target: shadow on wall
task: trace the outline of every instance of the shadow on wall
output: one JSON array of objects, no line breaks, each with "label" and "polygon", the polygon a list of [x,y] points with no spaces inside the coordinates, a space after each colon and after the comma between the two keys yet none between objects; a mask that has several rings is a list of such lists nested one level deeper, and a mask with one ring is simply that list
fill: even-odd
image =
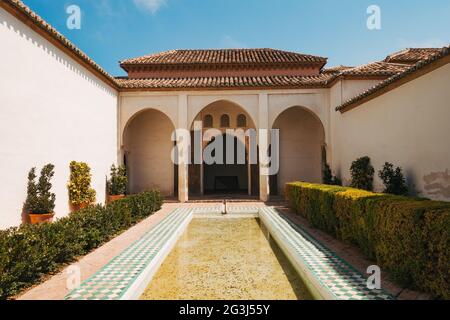
[{"label": "shadow on wall", "polygon": [[450,176],[448,168],[445,172],[433,172],[423,177],[424,184],[424,188],[428,195],[441,199],[450,200]]},{"label": "shadow on wall", "polygon": [[54,60],[61,64],[69,70],[98,88],[111,95],[115,95],[114,90],[89,72],[89,71],[79,65],[71,59],[62,51],[52,45],[49,45],[49,42],[23,24],[23,23],[17,20],[8,14],[2,14],[0,17],[0,24],[11,31],[16,33],[20,37],[33,44],[37,48],[45,52]]}]

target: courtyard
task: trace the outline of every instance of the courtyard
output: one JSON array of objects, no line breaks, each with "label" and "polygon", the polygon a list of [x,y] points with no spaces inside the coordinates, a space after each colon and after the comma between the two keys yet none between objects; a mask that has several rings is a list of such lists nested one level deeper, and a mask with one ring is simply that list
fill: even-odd
[{"label": "courtyard", "polygon": [[[61,26],[56,5],[44,7],[33,0],[4,0],[0,2],[0,42],[5,50],[0,50],[0,161],[2,188],[0,194],[0,300],[58,300],[67,302],[92,300],[165,301],[269,301],[426,300],[450,300],[450,151],[444,139],[450,135],[450,89],[450,48],[447,42],[431,46],[400,47],[378,40],[371,50],[346,44],[344,54],[327,36],[335,27],[323,31],[318,54],[305,53],[302,46],[293,46],[302,30],[290,27],[271,35],[271,43],[277,44],[281,34],[291,34],[280,48],[216,45],[211,49],[192,49],[203,37],[184,34],[192,27],[191,21],[181,28],[177,19],[159,20],[157,11],[169,5],[168,1],[134,1],[115,13],[124,1],[83,3],[93,11],[82,11],[78,5],[63,4],[69,17],[64,30],[58,30],[36,12],[34,7]],[[97,20],[111,19],[120,13],[127,27],[91,31]],[[364,36],[381,29],[378,6],[369,6],[370,15]],[[212,315],[212,309],[185,304],[178,313]],[[269,314],[270,304],[242,310],[246,313]],[[272,9],[284,12],[276,27],[285,23],[291,3]],[[90,46],[95,60],[82,51],[74,42]],[[151,34],[162,43],[157,46],[143,36]],[[173,49],[175,39],[191,49]],[[155,30],[144,32],[143,22],[151,22]],[[80,19],[84,19],[90,31],[85,33]],[[162,27],[175,28],[169,36]],[[347,34],[361,35],[354,28]],[[215,29],[213,23],[202,29]]]}]

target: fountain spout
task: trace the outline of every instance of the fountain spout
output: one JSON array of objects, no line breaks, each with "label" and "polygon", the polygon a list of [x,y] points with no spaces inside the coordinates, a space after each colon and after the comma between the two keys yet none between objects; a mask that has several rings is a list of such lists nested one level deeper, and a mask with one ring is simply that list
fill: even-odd
[{"label": "fountain spout", "polygon": [[227,214],[227,205],[226,200],[223,200],[222,207],[222,214],[225,215]]}]

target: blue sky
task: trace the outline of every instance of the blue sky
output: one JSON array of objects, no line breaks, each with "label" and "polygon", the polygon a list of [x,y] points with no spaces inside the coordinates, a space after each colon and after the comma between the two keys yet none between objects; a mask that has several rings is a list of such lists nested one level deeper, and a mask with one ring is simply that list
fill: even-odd
[{"label": "blue sky", "polygon": [[[339,0],[131,0],[25,0],[23,1],[55,27],[109,72],[114,75],[124,75],[118,64],[119,60],[171,49],[216,48],[234,48],[239,47],[258,48],[267,47],[325,56],[329,58],[329,65],[356,65],[384,58],[387,54],[406,47],[444,46],[450,42],[450,1],[446,0]],[[82,10],[81,30],[68,30],[66,8],[73,4],[78,5]],[[382,29],[370,31],[366,26],[368,6],[374,4],[381,8]]]}]

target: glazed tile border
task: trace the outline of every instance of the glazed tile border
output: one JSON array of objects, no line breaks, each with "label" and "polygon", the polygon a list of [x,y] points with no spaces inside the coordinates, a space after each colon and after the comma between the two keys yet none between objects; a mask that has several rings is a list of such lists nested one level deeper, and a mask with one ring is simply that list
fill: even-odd
[{"label": "glazed tile border", "polygon": [[182,225],[187,223],[192,216],[192,209],[177,209],[168,216],[141,238],[112,260],[108,264],[87,280],[78,288],[69,293],[65,298],[67,300],[120,300],[125,296],[129,296],[129,290],[152,262],[154,262],[156,256],[164,249],[166,244],[174,237],[177,231]]},{"label": "glazed tile border", "polygon": [[[127,299],[131,297],[138,298],[131,291],[136,290],[136,282],[142,281],[143,274],[147,272],[148,267],[158,259],[163,259],[162,252],[168,250],[167,243],[176,241],[183,230],[183,226],[188,224],[193,214],[210,213],[214,214],[221,213],[222,206],[176,209],[140,239],[134,243],[81,285],[66,296],[66,300],[114,300]],[[258,212],[263,221],[271,226],[276,239],[282,242],[280,247],[287,246],[288,249],[308,272],[313,277],[312,281],[316,283],[334,299],[345,300],[381,300],[392,299],[392,297],[382,290],[367,290],[365,277],[359,272],[297,225],[281,217],[275,209],[232,205],[227,208],[229,213],[253,213]]]},{"label": "glazed tile border", "polygon": [[308,273],[312,275],[312,279],[305,279],[316,283],[334,299],[339,300],[390,300],[394,298],[388,294],[383,290],[371,290],[367,288],[366,279],[362,274],[332,251],[323,245],[309,234],[303,229],[293,223],[282,218],[278,212],[272,208],[261,208],[259,216],[274,228],[276,234],[274,238],[283,243],[279,243],[280,247],[286,246],[288,250],[302,266],[307,268]]}]

